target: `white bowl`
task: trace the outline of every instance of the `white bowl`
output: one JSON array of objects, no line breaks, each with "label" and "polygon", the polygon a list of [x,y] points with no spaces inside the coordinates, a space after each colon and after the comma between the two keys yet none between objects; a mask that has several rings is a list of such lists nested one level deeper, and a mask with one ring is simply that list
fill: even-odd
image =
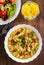
[{"label": "white bowl", "polygon": [[[9,57],[13,60],[17,62],[24,63],[26,63],[32,61],[36,58],[37,58],[40,53],[42,49],[42,39],[40,33],[32,26],[24,24],[19,24],[21,25],[14,26],[14,27],[10,29],[5,38],[4,45],[5,50]],[[8,48],[8,39],[12,31],[16,30],[17,29],[21,27],[26,27],[32,29],[37,35],[39,39],[39,48],[36,53],[36,54],[31,57],[32,58],[25,59],[25,60],[14,57],[10,52]]]},{"label": "white bowl", "polygon": [[9,23],[13,21],[14,19],[15,21],[15,19],[18,15],[20,11],[21,7],[21,0],[16,0],[16,5],[17,5],[15,14],[14,14],[12,18],[8,19],[5,21],[4,22],[1,18],[0,21],[0,25],[4,25]]}]

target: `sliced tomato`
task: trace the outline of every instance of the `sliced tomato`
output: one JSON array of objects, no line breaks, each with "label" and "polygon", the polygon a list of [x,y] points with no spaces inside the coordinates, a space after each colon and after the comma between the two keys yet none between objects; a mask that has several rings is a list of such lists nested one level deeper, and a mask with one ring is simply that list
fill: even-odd
[{"label": "sliced tomato", "polygon": [[0,12],[0,17],[1,15],[1,10]]},{"label": "sliced tomato", "polygon": [[30,55],[28,54],[30,53],[26,52],[26,56]]},{"label": "sliced tomato", "polygon": [[1,11],[1,14],[2,16],[6,16],[7,12],[5,11]]},{"label": "sliced tomato", "polygon": [[21,47],[24,49],[24,46]]},{"label": "sliced tomato", "polygon": [[21,51],[19,55],[22,56],[22,52]]},{"label": "sliced tomato", "polygon": [[31,33],[28,33],[28,37],[30,34]]},{"label": "sliced tomato", "polygon": [[5,0],[0,0],[0,4],[5,4]]},{"label": "sliced tomato", "polygon": [[10,0],[10,3],[15,2],[17,1],[15,0]]},{"label": "sliced tomato", "polygon": [[14,50],[13,48],[13,52],[16,52],[15,48]]},{"label": "sliced tomato", "polygon": [[20,31],[17,31],[16,35],[17,33],[17,35],[20,34]]},{"label": "sliced tomato", "polygon": [[36,39],[33,39],[34,42],[36,42]]}]

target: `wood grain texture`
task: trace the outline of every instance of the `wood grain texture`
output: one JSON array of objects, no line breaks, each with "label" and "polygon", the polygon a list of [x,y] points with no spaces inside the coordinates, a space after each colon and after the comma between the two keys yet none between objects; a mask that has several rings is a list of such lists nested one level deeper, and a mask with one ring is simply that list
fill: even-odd
[{"label": "wood grain texture", "polygon": [[[0,65],[44,65],[44,0],[31,0],[38,3],[40,7],[40,15],[35,19],[31,21],[24,20],[23,15],[22,17],[21,11],[17,18],[13,21],[9,27],[9,29],[13,26],[20,24],[28,24],[34,26],[40,33],[43,40],[43,46],[42,50],[40,54],[34,61],[24,64],[18,63],[9,58],[5,51],[4,46],[4,39],[6,34],[0,37]],[[21,0],[22,2],[22,4],[26,2],[28,0]],[[3,27],[4,26],[0,26],[0,31]]]}]

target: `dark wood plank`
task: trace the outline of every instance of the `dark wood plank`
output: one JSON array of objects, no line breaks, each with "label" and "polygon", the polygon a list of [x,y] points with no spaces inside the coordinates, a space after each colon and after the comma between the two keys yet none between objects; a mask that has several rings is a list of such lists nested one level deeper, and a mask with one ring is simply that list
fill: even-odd
[{"label": "dark wood plank", "polygon": [[[4,34],[1,38],[0,36],[0,65],[44,65],[44,0],[31,0],[37,2],[39,4],[40,8],[40,15],[35,19],[31,21],[24,20],[23,16],[22,15],[20,11],[20,13],[16,19],[12,22],[10,27],[9,28],[9,29],[13,26],[20,24],[28,24],[35,27],[40,33],[43,40],[43,47],[41,53],[34,61],[27,63],[24,64],[18,63],[9,58],[4,49],[4,39],[5,35]],[[28,0],[22,0],[22,4],[26,2]],[[4,26],[0,26],[0,31],[3,27]]]}]

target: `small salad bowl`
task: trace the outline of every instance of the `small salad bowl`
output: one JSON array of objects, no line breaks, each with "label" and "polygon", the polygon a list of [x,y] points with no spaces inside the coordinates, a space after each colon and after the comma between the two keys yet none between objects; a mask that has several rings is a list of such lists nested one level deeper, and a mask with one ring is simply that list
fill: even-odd
[{"label": "small salad bowl", "polygon": [[[5,38],[4,43],[4,47],[6,52],[11,59],[17,62],[23,63],[27,63],[31,61],[32,61],[37,58],[40,53],[42,49],[42,39],[40,33],[32,26],[24,24],[20,24],[20,25],[15,26],[11,29],[10,29]],[[32,57],[24,59],[21,59],[14,56],[12,54],[9,50],[8,45],[8,39],[11,33],[19,28],[23,28],[21,27],[25,28],[23,27],[28,28],[29,28],[35,32],[39,40],[39,47],[37,51]]]},{"label": "small salad bowl", "polygon": [[[21,0],[15,0],[16,2],[16,9],[14,14],[12,14],[14,15],[9,18],[8,19],[6,16],[7,20],[2,20],[4,19],[0,18],[0,25],[4,25],[9,23],[16,19],[20,11],[21,7]],[[10,0],[10,3],[11,3],[12,0]],[[1,3],[2,5],[3,6],[3,3]],[[6,12],[2,13],[5,15],[4,13]],[[7,7],[6,5],[5,8]],[[1,8],[3,9],[3,7]],[[5,1],[6,1],[7,0],[5,0]],[[10,7],[10,9],[11,9],[11,8]],[[8,11],[7,10],[7,12],[8,12]],[[8,1],[9,1],[9,0],[8,0]]]}]

